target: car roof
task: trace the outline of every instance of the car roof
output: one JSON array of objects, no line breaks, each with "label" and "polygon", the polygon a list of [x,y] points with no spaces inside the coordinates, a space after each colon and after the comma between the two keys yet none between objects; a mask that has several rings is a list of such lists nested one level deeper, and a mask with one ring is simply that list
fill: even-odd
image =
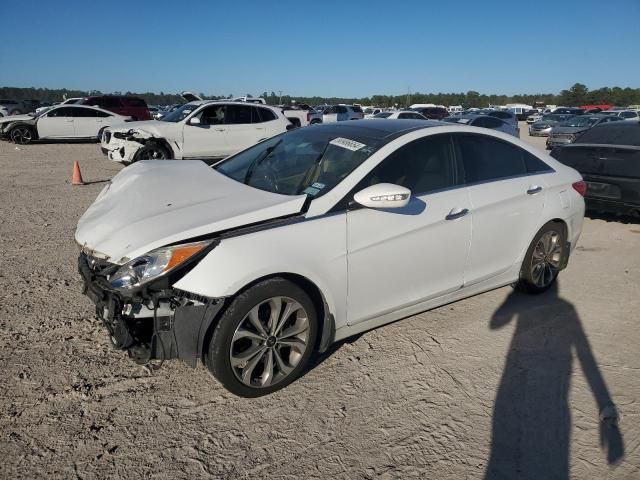
[{"label": "car roof", "polygon": [[380,118],[374,122],[367,120],[353,120],[340,122],[336,122],[314,125],[314,129],[335,129],[337,136],[341,136],[350,134],[360,137],[374,137],[386,142],[390,141],[407,133],[420,129],[439,126],[449,126],[451,125],[443,122],[427,120],[419,120],[407,119],[400,122],[396,120]]}]

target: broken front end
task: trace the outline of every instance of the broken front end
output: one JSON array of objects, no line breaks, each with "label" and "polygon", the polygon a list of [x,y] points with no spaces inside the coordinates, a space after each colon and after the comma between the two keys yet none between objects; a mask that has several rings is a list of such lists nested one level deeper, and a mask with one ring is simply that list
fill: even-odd
[{"label": "broken front end", "polygon": [[[93,301],[96,307],[96,316],[105,326],[114,347],[127,351],[130,357],[138,363],[143,364],[155,359],[160,360],[181,359],[194,368],[203,354],[203,346],[208,329],[223,305],[224,299],[207,298],[170,287],[198,258],[193,258],[174,271],[142,286],[135,286],[136,281],[126,270],[135,271],[135,266],[113,264],[82,251],[78,260],[78,268],[84,283],[83,293]],[[131,283],[131,287],[121,288],[127,281]]]}]

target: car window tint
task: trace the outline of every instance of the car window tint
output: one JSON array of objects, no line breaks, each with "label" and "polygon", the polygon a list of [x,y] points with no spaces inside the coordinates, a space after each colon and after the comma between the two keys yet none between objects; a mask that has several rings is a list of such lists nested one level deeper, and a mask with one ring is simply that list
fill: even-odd
[{"label": "car window tint", "polygon": [[49,117],[71,117],[73,116],[72,109],[69,107],[64,107],[62,108],[58,108],[51,111],[46,115]]},{"label": "car window tint", "polygon": [[108,117],[113,116],[113,115],[103,111],[95,110],[97,111],[94,111],[96,117]]},{"label": "car window tint", "polygon": [[482,135],[465,135],[456,135],[456,142],[458,146],[458,151],[463,161],[466,182],[470,184],[522,175],[527,173],[522,150],[503,141]]},{"label": "car window tint", "polygon": [[124,103],[132,107],[141,107],[146,108],[147,106],[145,100],[137,98],[125,98],[127,99],[123,99]]},{"label": "car window tint", "polygon": [[225,124],[250,124],[252,121],[252,112],[251,114],[252,107],[248,105],[228,105],[226,111]]},{"label": "car window tint", "polygon": [[72,110],[71,108],[73,117],[91,117],[96,118],[96,113],[95,115],[96,110],[93,110],[89,108],[85,108],[73,107]]},{"label": "car window tint", "polygon": [[343,106],[336,106],[335,109],[336,113],[341,114],[348,113],[347,108]]},{"label": "car window tint", "polygon": [[484,119],[485,121],[485,127],[488,128],[497,128],[502,127],[503,123],[500,119],[489,117],[488,117]]},{"label": "car window tint", "polygon": [[522,150],[522,153],[524,157],[527,173],[539,173],[555,171],[550,166],[540,159],[534,155]]},{"label": "car window tint", "polygon": [[98,102],[96,103],[90,103],[91,105],[95,104],[104,108],[117,108],[121,107],[121,103],[119,98],[117,97],[105,97],[96,101]]},{"label": "car window tint", "polygon": [[360,183],[357,190],[381,183],[389,183],[403,186],[411,190],[413,195],[420,195],[458,185],[455,163],[452,153],[452,145],[449,135],[436,135],[414,141],[394,152],[371,171]]},{"label": "car window tint", "polygon": [[399,120],[400,119],[407,119],[411,118],[411,114],[403,113],[402,113],[398,115]]},{"label": "car window tint", "polygon": [[258,123],[272,121],[276,119],[275,114],[271,110],[264,108],[256,107],[252,107],[252,123]]},{"label": "car window tint", "polygon": [[220,125],[225,123],[226,112],[225,105],[215,105],[204,108],[199,114],[195,115],[200,117],[200,125]]}]

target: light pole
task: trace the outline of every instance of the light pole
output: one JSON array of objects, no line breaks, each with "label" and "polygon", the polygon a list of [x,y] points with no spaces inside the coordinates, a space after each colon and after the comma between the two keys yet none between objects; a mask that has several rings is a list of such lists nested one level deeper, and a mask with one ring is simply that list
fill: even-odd
[{"label": "light pole", "polygon": [[282,90],[280,90],[278,91],[279,95],[279,105],[283,104],[282,103]]}]

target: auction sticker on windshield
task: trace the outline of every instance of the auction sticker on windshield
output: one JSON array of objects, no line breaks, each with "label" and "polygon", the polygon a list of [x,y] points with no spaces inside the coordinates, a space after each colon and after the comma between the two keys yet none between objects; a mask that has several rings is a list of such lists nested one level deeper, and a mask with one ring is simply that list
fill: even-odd
[{"label": "auction sticker on windshield", "polygon": [[356,141],[340,137],[330,140],[329,144],[334,145],[353,151],[357,151],[366,146],[366,145]]}]

